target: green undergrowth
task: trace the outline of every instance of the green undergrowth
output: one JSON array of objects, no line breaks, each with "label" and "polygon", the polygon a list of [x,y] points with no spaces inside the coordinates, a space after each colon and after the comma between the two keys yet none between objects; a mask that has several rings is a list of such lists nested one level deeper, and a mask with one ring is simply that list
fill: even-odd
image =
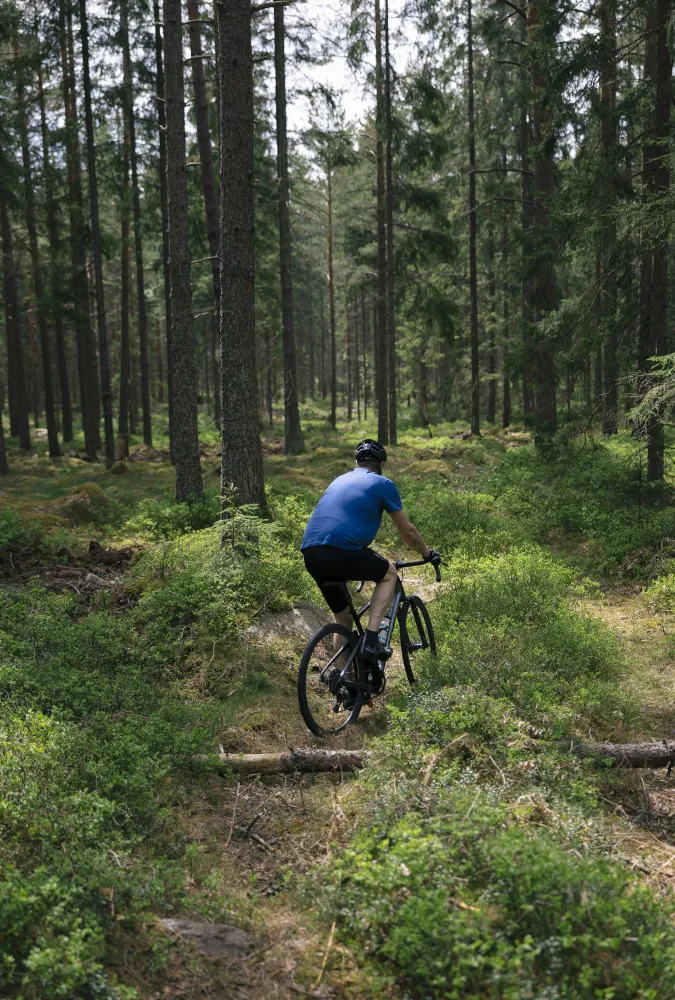
[{"label": "green undergrowth", "polygon": [[675,991],[675,947],[672,941],[673,902],[659,899],[619,866],[602,856],[603,844],[581,813],[532,793],[510,801],[497,786],[477,789],[467,782],[426,789],[399,779],[395,793],[389,783],[371,805],[364,825],[332,865],[324,890],[324,904],[361,960],[374,962],[375,979],[383,990],[394,981],[404,988],[404,995],[427,1000],[537,1000],[656,1000]]},{"label": "green undergrowth", "polygon": [[[650,550],[661,547],[663,540],[675,538],[675,502],[670,486],[647,484],[644,458],[639,442],[626,434],[607,441],[591,438],[586,442],[562,440],[544,454],[531,447],[510,450],[491,471],[484,486],[495,497],[495,509],[516,521],[536,540],[568,544],[588,571],[610,574],[621,568],[636,577],[648,576],[653,567]],[[623,563],[632,552],[638,556]]]},{"label": "green undergrowth", "polygon": [[111,998],[132,995],[109,984],[102,972],[106,935],[121,919],[130,929],[141,912],[175,912],[185,898],[184,846],[173,844],[170,835],[170,799],[167,783],[188,775],[196,756],[213,751],[221,731],[255,698],[258,705],[274,691],[256,671],[237,677],[226,673],[229,697],[184,698],[183,685],[203,648],[219,656],[221,665],[240,653],[241,631],[260,612],[291,607],[293,598],[310,592],[297,546],[303,512],[288,500],[270,524],[241,512],[226,522],[157,543],[136,565],[126,587],[132,603],[122,614],[103,590],[88,605],[75,594],[50,594],[36,584],[0,593],[0,995],[34,1000]]},{"label": "green undergrowth", "polygon": [[[391,470],[411,519],[445,558],[444,583],[432,607],[439,657],[416,658],[417,687],[389,701],[387,732],[371,742],[372,762],[360,780],[359,813],[353,835],[306,884],[306,905],[319,910],[371,976],[374,998],[395,983],[404,996],[421,1000],[656,1000],[675,992],[671,904],[657,899],[616,862],[598,791],[607,769],[573,758],[564,742],[577,735],[609,736],[633,723],[637,709],[621,691],[626,664],[614,633],[578,608],[598,588],[594,576],[622,571],[652,582],[648,597],[663,613],[675,609],[667,546],[655,573],[653,550],[675,531],[668,493],[650,494],[636,476],[630,441],[560,445],[541,456],[528,446],[508,449],[497,433],[472,442],[461,425],[434,426],[434,437],[402,421],[399,447],[392,450]],[[115,985],[103,972],[115,926],[133,934],[145,913],[192,915],[201,904],[189,878],[191,846],[176,839],[172,810],[200,766],[193,759],[214,749],[222,732],[252,711],[280,712],[277,664],[241,637],[265,611],[285,611],[302,597],[322,602],[298,551],[307,516],[329,479],[349,468],[353,444],[374,429],[371,424],[331,431],[318,407],[306,413],[308,451],[287,460],[270,434],[266,439],[270,521],[241,509],[222,522],[215,476],[202,503],[179,506],[170,497],[173,474],[166,463],[134,461],[117,479],[100,468],[47,468],[46,458],[11,478],[0,514],[0,559],[4,567],[20,551],[57,563],[95,537],[114,545],[132,541],[141,553],[114,593],[48,593],[36,583],[0,589],[0,995],[16,1000],[125,1000],[135,992]],[[26,495],[39,479],[39,495],[55,505],[67,500],[68,527],[28,511]],[[90,482],[103,488],[105,498],[73,510],[72,491]],[[392,557],[405,554],[387,522],[377,546]],[[227,885],[209,898],[210,915],[228,913]]]},{"label": "green undergrowth", "polygon": [[396,982],[408,997],[424,1000],[635,1000],[656,1000],[675,991],[675,948],[671,941],[675,905],[658,897],[612,859],[612,833],[601,806],[604,766],[581,761],[568,752],[570,736],[613,734],[634,720],[637,709],[621,691],[621,676],[627,668],[616,636],[604,624],[579,610],[579,600],[598,588],[563,561],[535,544],[527,524],[512,533],[491,496],[466,494],[449,502],[433,495],[421,517],[457,505],[448,533],[456,544],[444,570],[448,582],[432,607],[439,652],[417,662],[418,689],[390,704],[388,731],[371,742],[372,760],[364,779],[363,813],[352,840],[309,887],[327,920],[336,920],[341,937],[371,969],[382,996]]}]

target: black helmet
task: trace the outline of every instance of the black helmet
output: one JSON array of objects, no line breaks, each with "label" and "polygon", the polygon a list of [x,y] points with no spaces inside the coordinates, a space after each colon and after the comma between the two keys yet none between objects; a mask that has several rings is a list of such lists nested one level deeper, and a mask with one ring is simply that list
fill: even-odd
[{"label": "black helmet", "polygon": [[355,453],[355,459],[357,463],[371,461],[383,463],[387,461],[387,454],[385,449],[378,441],[371,439],[365,439],[358,444]]}]

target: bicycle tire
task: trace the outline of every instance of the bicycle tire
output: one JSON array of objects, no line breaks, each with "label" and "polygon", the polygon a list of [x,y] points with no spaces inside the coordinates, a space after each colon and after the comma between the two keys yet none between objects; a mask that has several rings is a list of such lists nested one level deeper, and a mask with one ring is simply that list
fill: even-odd
[{"label": "bicycle tire", "polygon": [[[362,691],[357,692],[355,704],[350,708],[334,714],[336,726],[327,726],[326,719],[331,717],[327,706],[335,700],[327,685],[322,689],[318,674],[318,667],[327,665],[335,654],[332,649],[332,638],[337,635],[344,639],[343,652],[347,646],[350,654],[356,653],[359,637],[346,627],[336,623],[325,625],[311,638],[304,651],[299,665],[297,682],[299,706],[303,718],[310,731],[316,736],[323,737],[338,735],[350,722],[356,722],[364,703]],[[355,655],[352,662],[358,663]]]},{"label": "bicycle tire", "polygon": [[[398,616],[401,650],[403,662],[407,678],[410,684],[414,684],[416,680],[411,663],[411,655],[419,649],[428,649],[433,656],[437,655],[437,650],[433,628],[428,610],[422,599],[415,595],[406,601]],[[410,626],[411,616],[413,624]]]}]

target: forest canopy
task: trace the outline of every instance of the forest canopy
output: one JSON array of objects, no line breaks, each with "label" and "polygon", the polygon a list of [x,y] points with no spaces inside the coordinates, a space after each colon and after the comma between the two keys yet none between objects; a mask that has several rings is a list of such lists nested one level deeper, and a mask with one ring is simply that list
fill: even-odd
[{"label": "forest canopy", "polygon": [[379,439],[396,443],[399,408],[413,408],[424,427],[436,420],[468,418],[474,435],[487,425],[525,424],[541,446],[563,429],[576,433],[596,425],[611,436],[649,391],[658,404],[636,412],[635,432],[646,441],[649,479],[659,481],[664,470],[662,366],[653,360],[672,351],[669,258],[672,69],[669,2],[571,4],[417,0],[404,4],[358,0],[335,11],[304,3],[153,3],[124,0],[109,5],[61,0],[44,5],[2,3],[2,129],[3,397],[9,433],[28,449],[33,426],[45,424],[51,456],[75,447],[92,460],[103,450],[108,466],[127,455],[130,434],[152,447],[158,428],[169,435],[179,500],[200,495],[199,421],[222,430],[222,486],[264,507],[262,463],[256,425],[274,424],[274,407],[283,407],[286,453],[303,451],[299,404],[325,399],[330,423],[377,412]]}]

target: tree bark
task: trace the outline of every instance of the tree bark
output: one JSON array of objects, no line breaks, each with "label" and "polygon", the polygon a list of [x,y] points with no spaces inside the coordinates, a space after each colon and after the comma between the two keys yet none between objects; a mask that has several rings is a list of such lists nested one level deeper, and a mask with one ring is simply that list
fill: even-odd
[{"label": "tree bark", "polygon": [[[39,254],[32,171],[25,100],[24,69],[18,41],[15,37],[14,46],[17,80],[17,101],[18,121],[22,152],[25,217],[29,240],[29,244],[37,311],[43,376],[45,411],[48,435],[49,457],[59,457],[61,453],[58,438],[51,367],[49,333],[44,278]],[[37,383],[37,371],[34,367],[34,375]]]},{"label": "tree bark", "polygon": [[89,50],[89,41],[86,0],[79,0],[86,134],[87,156],[87,167],[89,187],[91,222],[91,242],[93,255],[101,388],[101,400],[104,423],[104,436],[106,467],[111,468],[115,460],[115,445],[113,423],[112,396],[103,274],[103,270],[94,124],[92,107]]},{"label": "tree bark", "polygon": [[254,185],[254,120],[251,9],[248,0],[221,0],[217,3],[220,128],[221,158],[221,191],[228,194],[221,199],[221,317],[222,441],[221,486],[224,495],[234,488],[236,503],[256,504],[262,512],[266,510],[262,450],[258,418],[255,322]]},{"label": "tree bark", "polygon": [[291,456],[304,451],[304,442],[300,420],[298,402],[296,351],[294,324],[292,266],[292,244],[288,155],[286,76],[284,7],[280,6],[274,6],[274,39],[276,119],[277,131],[277,166],[279,209],[279,229],[282,313],[282,341],[284,376],[285,452]]},{"label": "tree bark", "polygon": [[473,45],[472,8],[472,0],[468,0],[467,13],[468,85],[469,173],[469,208],[470,324],[471,378],[471,406],[470,421],[472,434],[480,436],[480,377],[479,354],[478,303],[477,274],[477,218],[476,195],[476,161],[475,138]]},{"label": "tree bark", "polygon": [[487,246],[488,278],[488,287],[490,304],[489,329],[487,348],[487,374],[489,379],[487,389],[487,403],[486,418],[488,423],[494,425],[496,418],[497,388],[497,352],[496,339],[497,295],[496,284],[494,235],[490,224]]},{"label": "tree bark", "polygon": [[133,82],[129,42],[128,13],[127,0],[120,0],[120,23],[122,42],[123,70],[123,88],[126,93],[126,104],[128,119],[134,237],[138,325],[140,360],[142,419],[144,444],[152,447],[152,424],[150,394],[150,373],[148,347],[148,329],[141,221],[140,190],[138,179],[138,162],[136,138]]},{"label": "tree bark", "polygon": [[118,423],[118,433],[120,444],[120,457],[127,458],[130,428],[131,386],[131,342],[130,321],[131,299],[130,250],[130,190],[129,179],[130,157],[129,98],[129,89],[123,85],[122,92],[123,133],[121,202],[120,209],[121,231],[121,257],[120,261],[121,279],[120,304],[120,377]]},{"label": "tree bark", "polygon": [[346,419],[351,424],[353,413],[352,390],[352,354],[353,350],[352,343],[352,317],[348,293],[345,314],[345,389]]},{"label": "tree bark", "polygon": [[331,427],[336,430],[337,391],[337,358],[336,335],[335,290],[333,251],[333,208],[332,185],[332,165],[328,164],[327,171],[328,222],[327,230],[328,248],[328,284],[329,306],[330,356],[330,383],[331,405]]},{"label": "tree bark", "polygon": [[153,7],[155,26],[155,39],[157,120],[159,137],[160,200],[161,204],[162,226],[163,277],[165,306],[165,329],[167,356],[167,389],[169,416],[169,434],[171,458],[173,462],[173,442],[174,438],[173,421],[174,404],[173,395],[171,296],[170,292],[169,259],[167,170],[166,143],[166,115],[162,28],[160,22],[160,11],[159,0],[153,0]]},{"label": "tree bark", "polygon": [[[655,54],[650,53],[648,42],[645,58],[645,79],[654,86],[653,122],[644,149],[647,195],[655,224],[658,215],[661,226],[665,226],[664,200],[668,194],[670,178],[669,122],[671,109],[672,75],[672,59],[668,43],[668,29],[671,12],[671,0],[655,0],[654,7],[648,10],[646,21],[646,35],[655,38]],[[668,232],[662,230],[658,235],[656,245],[652,248],[651,263],[649,354],[658,356],[667,352],[668,296]],[[655,416],[649,422],[647,429],[648,466],[647,479],[652,482],[662,480],[664,475],[664,430],[662,420]]]},{"label": "tree bark", "polygon": [[[534,409],[534,399],[532,365],[532,346],[530,292],[532,208],[532,180],[530,168],[530,140],[529,105],[530,82],[527,69],[523,69],[522,88],[520,109],[519,140],[521,167],[521,177],[522,281],[521,316],[524,360],[522,370],[523,418],[526,426],[531,425]],[[522,47],[527,44],[527,23],[525,18],[520,18],[521,27],[520,40]]]},{"label": "tree bark", "polygon": [[184,502],[193,500],[203,494],[198,431],[195,351],[192,326],[192,295],[190,275],[190,249],[188,219],[188,191],[184,110],[185,102],[183,67],[181,0],[164,0],[164,50],[165,66],[167,192],[171,309],[171,357],[173,400],[173,434],[172,449],[176,470],[176,501]]},{"label": "tree bark", "polygon": [[397,377],[398,369],[396,355],[396,331],[394,247],[393,196],[393,158],[392,141],[393,135],[392,94],[389,19],[389,0],[384,0],[385,62],[384,100],[385,106],[386,158],[386,221],[387,243],[387,309],[389,405],[389,444],[397,445]]},{"label": "tree bark", "polygon": [[675,743],[664,741],[660,743],[638,743],[618,744],[605,742],[601,743],[571,743],[570,752],[582,757],[611,758],[620,766],[635,767],[649,767],[654,768],[667,767],[671,762],[675,763]]},{"label": "tree bark", "polygon": [[302,772],[316,773],[323,772],[356,770],[364,765],[369,755],[368,751],[342,750],[304,749],[300,748],[283,753],[239,754],[220,753],[217,770],[227,773],[229,771],[242,774],[272,774]]},{"label": "tree bark", "polygon": [[204,70],[199,7],[199,0],[189,0],[187,4],[195,114],[207,234],[209,248],[215,309],[214,320],[211,324],[212,336],[210,349],[206,351],[209,369],[215,367],[215,421],[220,425],[220,381],[217,355],[214,350],[220,325],[220,264],[219,260],[220,228],[218,197],[213,159],[213,150],[209,117],[209,108]]},{"label": "tree bark", "polygon": [[97,366],[92,343],[86,248],[86,225],[84,217],[73,52],[72,22],[70,8],[66,9],[66,0],[59,0],[59,19],[66,133],[66,153],[72,277],[72,292],[76,338],[81,411],[86,453],[91,460],[95,460],[100,437],[98,426]]},{"label": "tree bark", "polygon": [[[511,286],[509,276],[509,235],[507,215],[504,213],[502,223],[501,254],[501,266],[503,275],[502,290],[502,338],[503,342],[502,353],[502,384],[503,388],[502,401],[502,427],[507,428],[511,423],[511,384],[508,361],[510,341],[510,299]],[[506,166],[506,153],[504,149],[503,154],[503,166]]]},{"label": "tree bark", "polygon": [[43,170],[46,208],[47,229],[50,251],[50,302],[55,334],[56,352],[64,442],[70,442],[73,436],[72,408],[65,345],[61,299],[61,278],[58,257],[59,236],[53,187],[52,168],[49,153],[49,135],[47,126],[42,67],[38,63],[38,98],[40,110]]},{"label": "tree bark", "polygon": [[603,434],[609,436],[617,433],[618,374],[617,343],[619,332],[617,326],[617,281],[615,271],[616,259],[616,223],[613,215],[616,201],[617,141],[616,98],[616,13],[615,0],[603,0],[599,13],[601,35],[600,39],[601,59],[600,87],[602,117],[601,121],[602,179],[604,187],[602,205],[602,257],[603,279],[602,295],[604,396],[603,401]]},{"label": "tree bark", "polygon": [[376,119],[376,181],[377,203],[377,316],[376,371],[375,375],[378,418],[378,438],[381,444],[389,444],[389,374],[388,315],[387,292],[387,251],[385,157],[386,118],[385,114],[381,11],[380,0],[375,0],[374,14],[375,18]]},{"label": "tree bark", "polygon": [[0,201],[0,241],[2,245],[2,258],[4,282],[5,322],[8,367],[8,388],[13,390],[13,396],[15,411],[15,428],[10,428],[19,438],[20,447],[25,450],[29,450],[31,446],[28,400],[21,329],[20,302],[17,271],[14,254],[13,238],[6,201],[3,197]]},{"label": "tree bark", "polygon": [[548,23],[550,13],[545,7],[551,0],[540,0],[539,4],[531,3],[527,10],[532,64],[534,147],[533,233],[534,239],[532,266],[531,294],[534,326],[533,338],[534,356],[535,404],[534,420],[535,442],[541,445],[553,435],[557,428],[556,383],[554,348],[543,332],[543,319],[556,307],[556,281],[548,221],[548,207],[553,191],[555,134],[551,128],[552,111],[547,85],[548,64],[541,51],[541,38],[551,32]]}]

